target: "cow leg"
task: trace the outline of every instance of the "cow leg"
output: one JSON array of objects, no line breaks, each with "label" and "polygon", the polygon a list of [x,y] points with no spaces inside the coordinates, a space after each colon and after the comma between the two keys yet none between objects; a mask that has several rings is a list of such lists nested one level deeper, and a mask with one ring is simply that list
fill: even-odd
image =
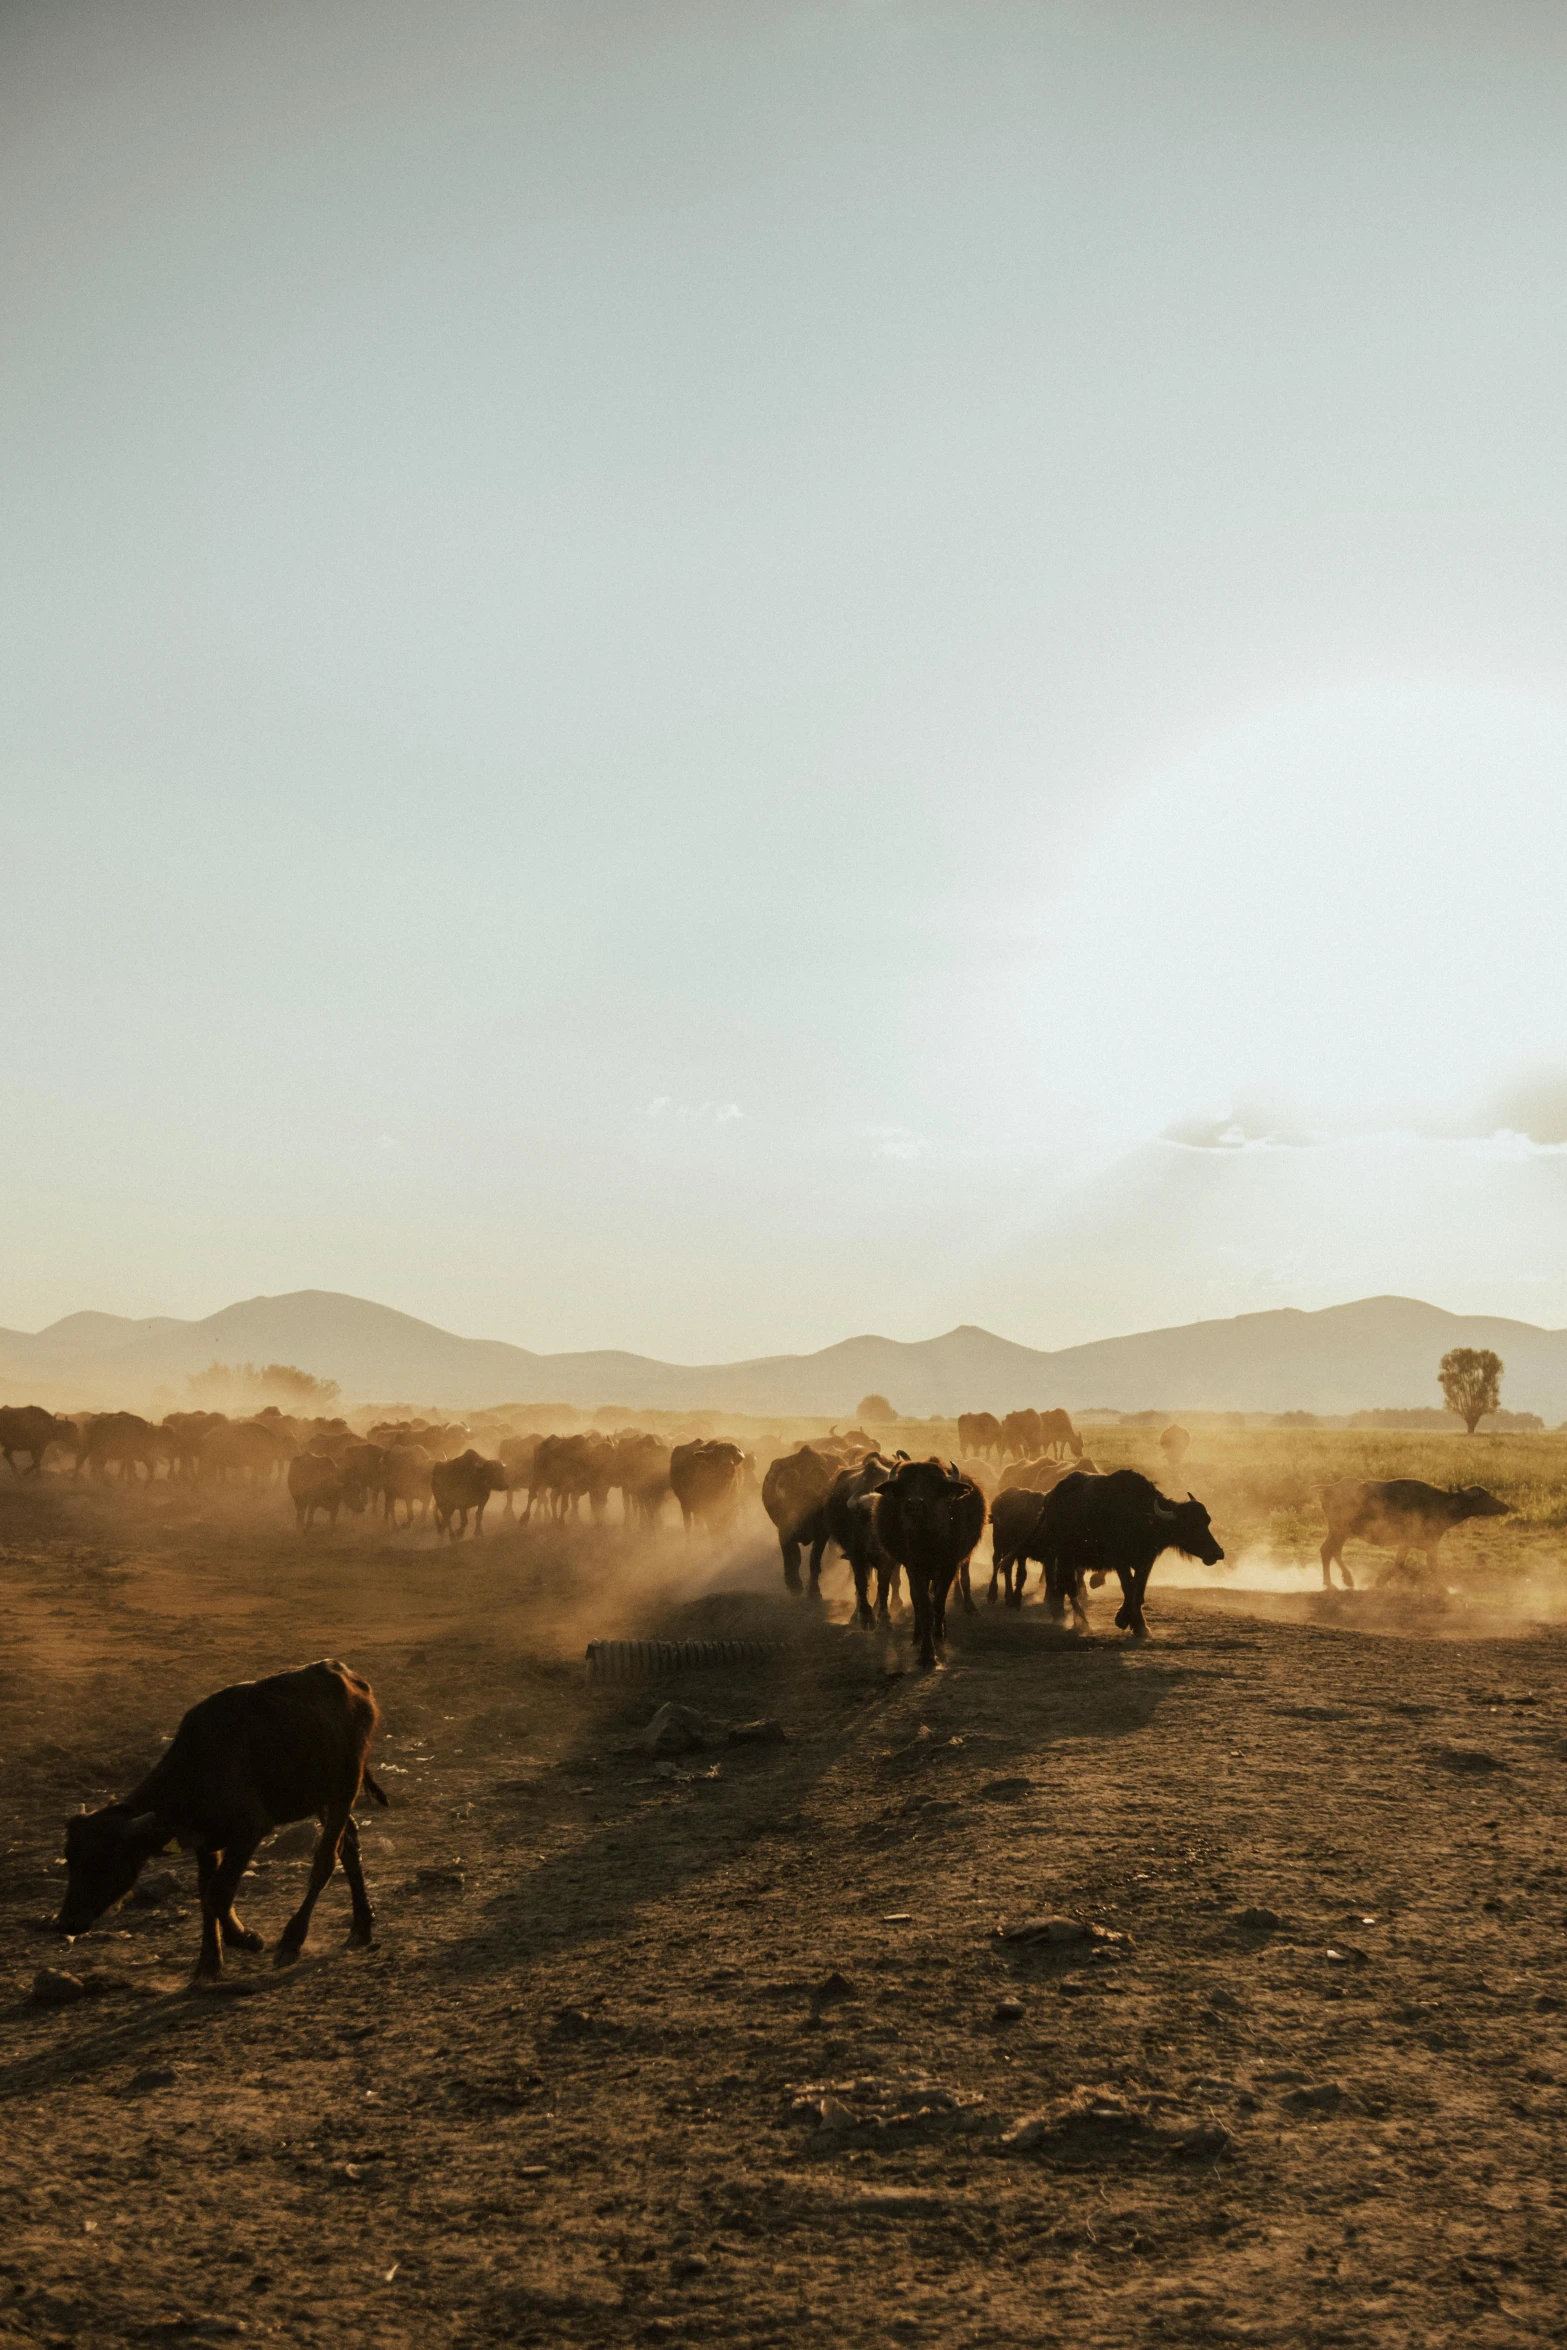
[{"label": "cow leg", "polygon": [[883,1561],[877,1568],[877,1592],[876,1619],[885,1626],[890,1624],[890,1612],[892,1600],[896,1590],[899,1570],[895,1562]]},{"label": "cow leg", "polygon": [[793,1594],[800,1594],[803,1589],[800,1572],[801,1547],[797,1536],[780,1533],[779,1537],[786,1587]]},{"label": "cow leg", "polygon": [[964,1613],[971,1615],[976,1612],[971,1590],[970,1559],[966,1558],[960,1563],[957,1572]]},{"label": "cow leg", "polygon": [[369,1947],[373,1940],[374,1916],[368,1897],[362,1870],[357,1822],[350,1813],[344,1827],[340,1855],[341,1863],[351,1896],[353,1914],[349,1940],[352,1947]]},{"label": "cow leg", "polygon": [[1351,1587],[1348,1573],[1343,1564],[1342,1553],[1342,1538],[1334,1535],[1330,1532],[1322,1544],[1320,1551],[1324,1588],[1332,1589],[1332,1566],[1337,1563],[1344,1578],[1346,1587]]},{"label": "cow leg", "polygon": [[934,1641],[932,1596],[928,1578],[910,1569],[909,1590],[913,1616],[912,1636],[918,1652],[919,1662],[923,1669],[933,1669],[937,1661]]},{"label": "cow leg", "polygon": [[322,1814],[322,1833],[315,1852],[305,1893],[298,1909],[286,1924],[276,1952],[275,1965],[283,1966],[296,1960],[308,1934],[311,1916],[317,1899],[332,1875],[337,1863],[339,1848],[349,1814],[349,1804],[339,1801]]},{"label": "cow leg", "polygon": [[869,1596],[870,1564],[867,1560],[855,1559],[850,1562],[854,1580],[857,1602],[854,1621],[864,1629],[874,1629],[876,1617],[871,1608]]},{"label": "cow leg", "polygon": [[822,1561],[828,1539],[825,1528],[821,1528],[812,1536],[808,1565],[809,1597],[820,1600],[820,1575]]},{"label": "cow leg", "polygon": [[197,1980],[221,1979],[223,1945],[258,1950],[264,1946],[263,1937],[242,1927],[233,1907],[237,1886],[253,1854],[258,1838],[242,1838],[222,1851],[197,1851],[197,1865],[202,1915],[201,1945],[196,1971]]},{"label": "cow leg", "polygon": [[967,1561],[958,1568],[956,1577],[949,1575],[945,1578],[939,1575],[934,1579],[932,1597],[932,1627],[934,1641],[938,1647],[944,1647],[947,1633],[946,1608],[953,1580],[959,1580],[960,1589],[964,1589],[966,1612],[974,1613],[973,1603],[966,1593]]}]

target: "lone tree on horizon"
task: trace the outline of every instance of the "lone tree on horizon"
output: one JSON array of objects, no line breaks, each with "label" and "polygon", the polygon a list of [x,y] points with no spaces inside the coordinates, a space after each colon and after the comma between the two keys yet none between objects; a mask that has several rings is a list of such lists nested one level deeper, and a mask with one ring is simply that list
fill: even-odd
[{"label": "lone tree on horizon", "polygon": [[899,1418],[889,1400],[883,1395],[872,1393],[862,1398],[856,1409],[856,1418],[863,1422],[886,1424]]},{"label": "lone tree on horizon", "polygon": [[1443,1354],[1437,1374],[1447,1408],[1465,1421],[1466,1432],[1472,1437],[1479,1419],[1499,1409],[1500,1385],[1505,1365],[1493,1350],[1456,1347]]}]

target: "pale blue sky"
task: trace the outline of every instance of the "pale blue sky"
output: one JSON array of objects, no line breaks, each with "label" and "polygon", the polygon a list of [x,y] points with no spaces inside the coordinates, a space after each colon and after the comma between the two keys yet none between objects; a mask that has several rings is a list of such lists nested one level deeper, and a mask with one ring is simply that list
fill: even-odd
[{"label": "pale blue sky", "polygon": [[198,1314],[251,1292],[335,1286],[535,1347],[617,1343],[688,1359],[815,1345],[868,1326],[909,1338],[969,1318],[1043,1345],[1195,1314],[1412,1287],[1442,1303],[1567,1321],[1560,885],[1567,850],[1566,17],[1543,6],[769,5],[13,4],[0,17],[0,440],[6,1051],[0,1322],[30,1328],[80,1306]]}]

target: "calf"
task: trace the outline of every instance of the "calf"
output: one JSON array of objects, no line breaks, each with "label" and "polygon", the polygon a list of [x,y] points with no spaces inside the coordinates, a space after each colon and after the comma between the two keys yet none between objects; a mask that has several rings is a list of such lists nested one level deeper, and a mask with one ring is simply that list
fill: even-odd
[{"label": "calf", "polygon": [[370,1685],[341,1662],[331,1660],[215,1692],[186,1712],[162,1758],[125,1799],[68,1820],[65,1841],[67,1884],[57,1923],[66,1934],[79,1935],[130,1892],[144,1864],[174,1839],[196,1855],[202,1914],[197,1980],[220,1977],[223,1945],[259,1950],[264,1938],[242,1926],[233,1907],[236,1888],[262,1839],[278,1827],[315,1814],[322,1827],[303,1901],[285,1926],[275,1958],[279,1966],[295,1960],[306,1939],[313,1907],[340,1857],[353,1904],[352,1945],[369,1946],[373,1929],[352,1808],[363,1786],[383,1806],[388,1802],[366,1765],[379,1714]]},{"label": "calf", "polygon": [[901,1462],[877,1493],[873,1505],[875,1532],[885,1552],[907,1573],[914,1620],[913,1635],[922,1667],[932,1668],[945,1638],[945,1605],[954,1577],[965,1576],[964,1606],[973,1605],[966,1587],[967,1565],[987,1519],[985,1497],[954,1465],[934,1459]]},{"label": "calf", "polygon": [[1373,1481],[1345,1479],[1325,1488],[1321,1496],[1329,1527],[1320,1552],[1325,1588],[1332,1588],[1332,1566],[1336,1561],[1346,1589],[1355,1587],[1342,1555],[1345,1542],[1353,1537],[1395,1552],[1393,1574],[1402,1571],[1411,1551],[1423,1553],[1428,1571],[1434,1571],[1438,1544],[1453,1527],[1470,1519],[1508,1514],[1508,1506],[1480,1487],[1442,1490],[1416,1480]]},{"label": "calf", "polygon": [[1118,1470],[1104,1477],[1072,1472],[1044,1496],[1032,1542],[1045,1567],[1047,1602],[1051,1615],[1059,1621],[1069,1600],[1077,1626],[1087,1628],[1082,1592],[1085,1573],[1118,1575],[1123,1599],[1115,1621],[1139,1640],[1148,1637],[1142,1608],[1152,1564],[1169,1548],[1213,1566],[1225,1555],[1211,1534],[1209,1512],[1190,1495],[1179,1505],[1168,1500],[1150,1480],[1135,1470]]},{"label": "calf", "polygon": [[992,1529],[993,1560],[987,1603],[996,1604],[999,1584],[1007,1605],[1021,1607],[1029,1557],[1040,1555],[1029,1547],[1036,1533],[1045,1495],[1039,1490],[1019,1485],[1002,1488],[990,1505]]},{"label": "calf", "polygon": [[[850,1565],[856,1593],[855,1622],[867,1629],[890,1621],[890,1602],[896,1594],[898,1568],[879,1541],[874,1520],[875,1497],[893,1473],[896,1464],[873,1452],[855,1467],[842,1470],[833,1481],[822,1506],[828,1534]],[[870,1601],[870,1578],[874,1571],[877,1581],[877,1598],[874,1613]]]}]

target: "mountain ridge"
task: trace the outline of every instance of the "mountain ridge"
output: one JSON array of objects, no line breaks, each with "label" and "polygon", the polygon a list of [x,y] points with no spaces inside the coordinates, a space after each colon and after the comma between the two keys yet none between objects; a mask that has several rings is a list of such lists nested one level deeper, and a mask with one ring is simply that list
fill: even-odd
[{"label": "mountain ridge", "polygon": [[727,1363],[677,1364],[614,1348],[543,1354],[500,1340],[463,1337],[393,1308],[343,1293],[307,1290],[239,1301],[205,1318],[123,1317],[82,1309],[34,1334],[0,1328],[0,1386],[13,1401],[25,1390],[54,1407],[147,1404],[214,1362],[286,1362],[339,1383],[346,1403],[401,1400],[467,1410],[499,1402],[841,1415],[874,1390],[910,1416],[1064,1403],[1070,1407],[1348,1411],[1435,1403],[1437,1359],[1451,1345],[1492,1346],[1505,1361],[1504,1402],[1554,1420],[1567,1417],[1567,1333],[1501,1316],[1456,1315],[1418,1299],[1384,1295],[1313,1310],[1285,1307],[1131,1333],[1053,1350],[1031,1348],[970,1323],[916,1342],[862,1333],[808,1354],[772,1354]]}]

